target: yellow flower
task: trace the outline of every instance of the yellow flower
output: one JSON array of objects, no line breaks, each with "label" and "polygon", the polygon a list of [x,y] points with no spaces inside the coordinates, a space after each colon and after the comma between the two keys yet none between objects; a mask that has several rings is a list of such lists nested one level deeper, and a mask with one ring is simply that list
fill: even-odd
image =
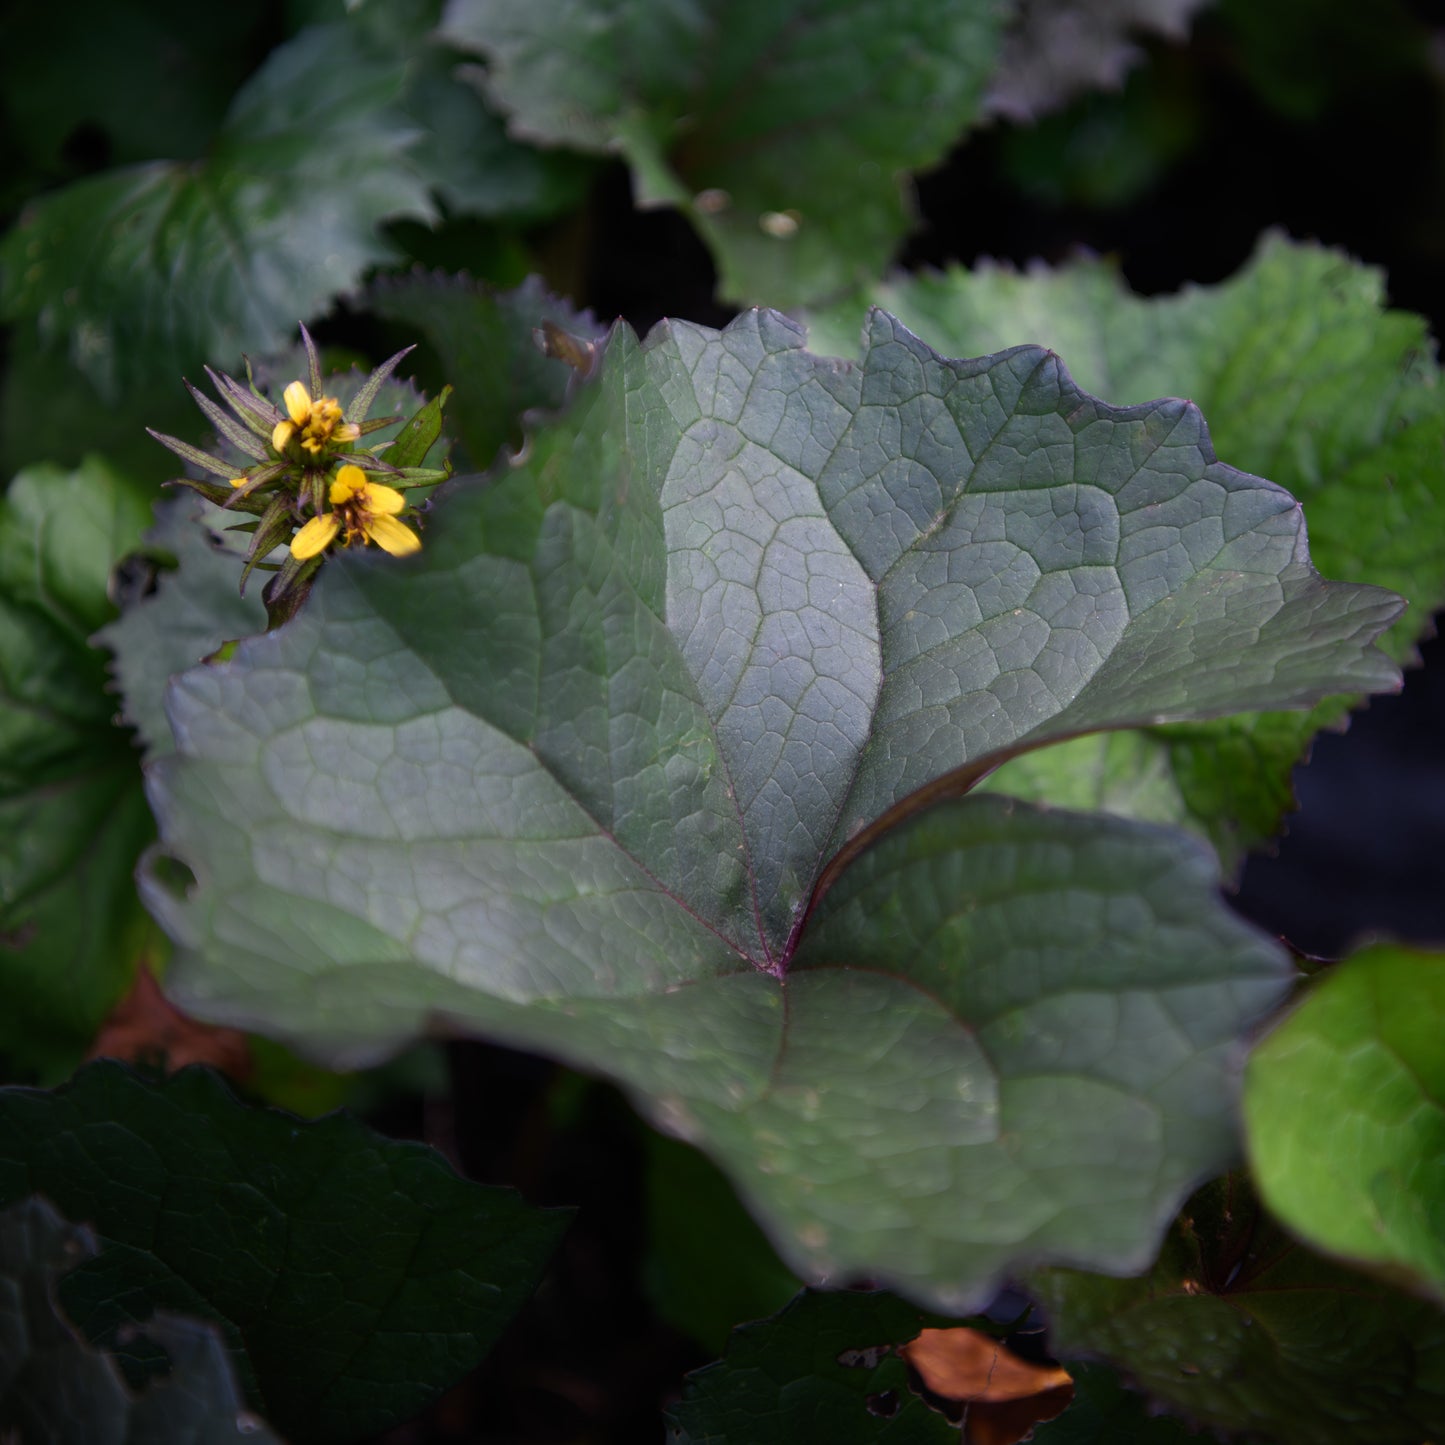
[{"label": "yellow flower", "polygon": [[358,440],[361,434],[359,425],[343,422],[343,413],[337,398],[324,396],[313,401],[305,385],[300,380],[291,382],[285,389],[283,399],[290,419],[277,423],[272,434],[272,446],[279,456],[299,433],[301,448],[317,458],[327,446]]},{"label": "yellow flower", "polygon": [[304,561],[321,553],[344,533],[343,545],[350,546],[359,539],[364,543],[373,542],[393,556],[409,555],[421,549],[421,540],[395,516],[407,506],[402,493],[388,486],[368,481],[362,469],[354,465],[345,465],[340,468],[330,490],[331,511],[311,518],[292,539],[290,548],[293,559]]}]

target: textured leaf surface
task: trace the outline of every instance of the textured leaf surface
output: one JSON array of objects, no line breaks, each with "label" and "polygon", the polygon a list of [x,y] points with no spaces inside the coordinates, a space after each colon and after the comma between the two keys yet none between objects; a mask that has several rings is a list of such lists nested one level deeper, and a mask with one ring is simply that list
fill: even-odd
[{"label": "textured leaf surface", "polygon": [[115,1063],[99,1062],[53,1093],[0,1089],[0,1203],[37,1191],[96,1230],[101,1254],[68,1277],[60,1291],[67,1310],[92,1341],[113,1346],[128,1325],[160,1307],[219,1322],[253,1402],[291,1440],[347,1442],[410,1417],[475,1364],[530,1294],[568,1218],[564,1213],[532,1210],[511,1191],[467,1183],[428,1147],[386,1140],[344,1114],[309,1122],[236,1102],[216,1075],[194,1068],[152,1085]]},{"label": "textured leaf surface", "polygon": [[906,1364],[897,1351],[923,1329],[944,1323],[885,1293],[819,1293],[804,1291],[774,1317],[735,1330],[724,1359],[689,1376],[684,1398],[667,1413],[672,1445],[771,1445],[808,1439],[844,1445],[956,1445],[960,1431],[912,1390]]},{"label": "textured leaf surface", "polygon": [[1255,1175],[1264,1200],[1277,1216],[1316,1247],[1429,1287],[1445,1298],[1445,988],[1445,956],[1377,945],[1324,974],[1300,1007],[1256,1049],[1250,1060],[1245,1097],[1246,1122]]},{"label": "textured leaf surface", "polygon": [[1237,1182],[1226,1180],[1200,1191],[1170,1235],[1157,1265],[1140,1279],[1116,1280],[1052,1270],[1028,1281],[1049,1315],[1051,1350],[1067,1359],[1078,1353],[1102,1355],[1118,1364],[1142,1388],[1174,1409],[1213,1427],[1258,1434],[1279,1445],[1417,1445],[1445,1426],[1445,1312],[1314,1255],[1274,1226]]},{"label": "textured leaf surface", "polygon": [[910,223],[899,175],[936,163],[976,115],[996,53],[1004,5],[982,0],[940,6],[915,0],[889,6],[683,0],[450,0],[442,28],[447,40],[488,58],[481,82],[517,137],[584,150],[619,150],[630,160],[641,202],[679,204],[688,210],[718,259],[721,290],[729,297],[786,306],[833,293],[879,273]]},{"label": "textured leaf surface", "polygon": [[348,26],[311,27],[275,52],[236,97],[205,160],[195,163],[160,161],[90,178],[36,201],[0,246],[0,307],[8,319],[35,318],[47,338],[67,340],[72,361],[103,393],[114,396],[134,372],[177,372],[206,360],[228,365],[241,351],[265,351],[280,345],[297,324],[354,287],[365,268],[394,254],[375,228],[387,216],[432,214],[426,183],[405,154],[419,134],[393,106],[406,80],[404,61],[375,59]]},{"label": "textured leaf surface", "polygon": [[[1395,613],[1388,594],[1321,582],[1304,561],[1298,509],[1279,489],[1214,463],[1198,414],[1181,402],[1118,412],[1078,392],[1048,354],[1026,349],[975,362],[944,362],[883,316],[862,368],[818,361],[781,317],[753,312],[722,333],[672,323],[641,348],[624,328],[611,339],[596,382],[493,481],[455,483],[436,505],[418,558],[339,558],[294,623],[176,681],[169,698],[179,749],[151,773],[167,847],[196,872],[190,893],[151,876],[146,896],[182,950],[167,980],[189,1011],[278,1033],[336,1060],[362,1060],[394,1047],[435,1015],[623,1078],[655,1120],[712,1151],[762,1215],[790,1265],[810,1279],[889,1278],[959,1308],[1020,1256],[1142,1267],[1183,1189],[1231,1153],[1232,1038],[1277,996],[1284,966],[1271,947],[1222,911],[1203,855],[1150,829],[972,800],[930,813],[843,872],[843,863],[882,828],[969,784],[1007,752],[1086,729],[1313,696],[1391,676],[1364,640]],[[964,913],[936,942],[853,923],[882,869],[921,913],[942,887]],[[808,900],[842,871],[804,934]]]},{"label": "textured leaf surface", "polygon": [[88,645],[91,632],[114,613],[106,595],[112,563],[135,544],[145,523],[145,510],[127,481],[94,458],[72,473],[40,466],[18,475],[0,503],[0,989],[7,1005],[0,1013],[0,1054],[25,1077],[63,1077],[82,1055],[98,1024],[124,990],[149,927],[131,879],[136,859],[153,834],[131,739],[113,723],[118,701],[107,690],[104,654]]},{"label": "textured leaf surface", "polygon": [[500,292],[463,276],[412,274],[404,277],[380,279],[368,297],[377,314],[426,337],[441,363],[441,373],[456,390],[447,413],[474,468],[487,468],[504,445],[521,446],[527,412],[559,410],[566,398],[574,373],[567,365],[544,355],[533,334],[546,321],[587,342],[598,342],[605,333],[588,312],[578,313],[565,301],[551,296],[535,277],[511,291]]},{"label": "textured leaf surface", "polygon": [[[1098,260],[1018,274],[991,267],[906,280],[879,288],[874,298],[944,352],[966,356],[1028,339],[1054,348],[1082,386],[1122,402],[1137,402],[1167,392],[1192,398],[1211,420],[1214,445],[1221,457],[1286,485],[1306,506],[1312,557],[1325,573],[1389,586],[1411,599],[1410,613],[1385,637],[1385,649],[1402,661],[1445,596],[1445,555],[1435,543],[1445,524],[1445,395],[1421,319],[1385,309],[1382,276],[1331,251],[1270,237],[1238,278],[1151,301],[1129,294],[1112,265]],[[1120,774],[1158,778],[1162,784],[1139,798],[1139,816],[1186,822],[1206,833],[1230,862],[1275,831],[1292,798],[1288,776],[1314,732],[1343,718],[1348,703],[1338,698],[1307,715],[1254,717],[1137,735],[1129,745],[1092,738],[1012,766],[994,781],[1003,790],[1073,805],[1130,806],[1112,790]],[[814,319],[813,346],[852,355],[857,307]],[[1178,800],[1167,806],[1161,762]]]},{"label": "textured leaf surface", "polygon": [[137,1396],[127,1389],[113,1361],[94,1350],[73,1328],[56,1302],[57,1279],[94,1252],[95,1244],[88,1231],[63,1221],[46,1201],[29,1197],[0,1213],[0,1429],[17,1441],[45,1441],[49,1445],[218,1445],[245,1440],[252,1445],[273,1445],[276,1439],[255,1416],[245,1411],[222,1341],[213,1326],[166,1315],[147,1322],[147,1336],[169,1357],[169,1374]]}]

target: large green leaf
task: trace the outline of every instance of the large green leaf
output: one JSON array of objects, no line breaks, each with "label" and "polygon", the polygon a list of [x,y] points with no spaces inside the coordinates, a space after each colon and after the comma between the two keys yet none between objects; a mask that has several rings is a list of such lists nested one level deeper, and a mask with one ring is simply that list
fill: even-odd
[{"label": "large green leaf", "polygon": [[216,1075],[198,1068],[149,1084],[118,1064],[102,1060],[54,1092],[0,1089],[0,1205],[37,1191],[96,1231],[102,1252],[68,1276],[59,1290],[67,1311],[92,1341],[124,1353],[127,1328],[157,1309],[178,1310],[220,1323],[252,1402],[292,1441],[350,1441],[408,1418],[477,1363],[531,1292],[569,1216],[529,1208],[512,1191],[467,1183],[434,1150],[386,1139],[344,1114],[311,1122],[239,1104]]},{"label": "large green leaf", "polygon": [[205,361],[228,363],[240,352],[274,349],[297,325],[355,286],[365,268],[395,254],[376,229],[387,216],[432,214],[426,180],[408,161],[407,150],[421,135],[394,106],[407,78],[404,58],[380,59],[345,25],[312,27],[275,51],[237,95],[205,160],[194,163],[159,161],[93,177],[35,201],[0,247],[0,310],[10,320],[35,318],[47,339],[67,339],[73,363],[106,395],[115,396],[138,373],[177,372]]},{"label": "large green leaf", "polygon": [[1048,1271],[1029,1281],[1049,1314],[1051,1350],[1065,1357],[1100,1354],[1120,1365],[1138,1385],[1168,1406],[1206,1424],[1263,1438],[1275,1445],[1417,1445],[1445,1428],[1445,1312],[1312,1254],[1273,1225],[1239,1181],[1227,1178],[1199,1192],[1171,1234],[1155,1268],[1139,1279],[1113,1280],[1065,1271]]},{"label": "large green leaf", "polygon": [[1007,7],[998,0],[816,6],[808,0],[681,0],[449,0],[442,32],[451,43],[486,55],[488,66],[477,77],[518,138],[585,150],[621,152],[631,164],[642,203],[682,205],[714,251],[725,296],[785,306],[827,296],[879,273],[908,229],[910,215],[900,176],[936,163],[977,115]]},{"label": "large green leaf", "polygon": [[[1233,1041],[1278,995],[1285,967],[1271,946],[1223,911],[1205,855],[1150,828],[973,798],[929,811],[1013,752],[1084,731],[1388,684],[1394,671],[1366,642],[1397,610],[1388,593],[1322,582],[1307,564],[1298,507],[1278,488],[1215,463],[1199,414],[1182,401],[1118,411],[1080,392],[1051,355],[1028,347],[974,362],[945,362],[884,315],[858,368],[811,357],[790,322],[757,311],[721,333],[673,322],[640,347],[624,327],[611,337],[594,384],[491,480],[460,482],[436,503],[419,558],[340,557],[294,623],[172,683],[168,704],[179,747],[150,773],[166,846],[195,872],[193,891],[150,876],[146,897],[181,949],[168,982],[191,1011],[281,1034],[325,1057],[358,1060],[394,1047],[438,1014],[453,1024],[555,1052],[626,1081],[650,1115],[718,1157],[805,1278],[885,1277],[959,1309],[1020,1257],[1141,1268],[1185,1188],[1232,1155]],[[902,931],[890,889],[917,918],[951,907],[931,938]],[[910,816],[914,822],[845,869],[871,841]]]},{"label": "large green leaf", "polygon": [[0,1429],[8,1440],[63,1445],[217,1445],[245,1440],[251,1445],[276,1445],[276,1437],[244,1408],[224,1347],[214,1326],[172,1316],[154,1317],[147,1325],[147,1338],[169,1358],[168,1374],[137,1395],[129,1390],[112,1360],[92,1349],[65,1317],[56,1300],[57,1279],[96,1250],[89,1231],[64,1222],[44,1200],[29,1197],[0,1213]]},{"label": "large green leaf", "polygon": [[102,1018],[125,989],[149,926],[131,881],[136,859],[153,834],[131,738],[113,724],[118,702],[107,690],[104,654],[89,645],[89,636],[114,612],[107,595],[111,565],[139,539],[146,512],[130,484],[96,458],[72,472],[37,466],[18,475],[0,503],[0,989],[7,1005],[0,1015],[0,1056],[25,1077],[63,1077],[82,1055]]},{"label": "large green leaf", "polygon": [[1316,1247],[1429,1287],[1445,1298],[1445,991],[1445,957],[1382,945],[1365,950],[1321,977],[1304,1003],[1253,1052],[1246,1079],[1245,1118],[1256,1177],[1265,1202],[1289,1226]]},{"label": "large green leaf", "polygon": [[801,1441],[827,1441],[831,1445],[948,1445],[959,1440],[959,1430],[912,1389],[908,1366],[898,1350],[925,1329],[947,1324],[883,1293],[818,1293],[806,1290],[771,1318],[742,1326],[733,1333],[725,1358],[689,1376],[684,1397],[667,1412],[671,1445],[785,1445]]},{"label": "large green leaf", "polygon": [[[1405,593],[1413,607],[1382,644],[1403,661],[1445,597],[1445,553],[1435,542],[1445,523],[1445,392],[1421,318],[1384,308],[1382,275],[1331,251],[1270,236],[1240,275],[1225,284],[1150,300],[1129,293],[1111,262],[1082,260],[1059,270],[1016,273],[991,266],[899,280],[876,288],[874,298],[947,354],[970,355],[1026,340],[1049,345],[1065,359],[1081,386],[1126,403],[1168,393],[1191,397],[1211,419],[1214,445],[1232,463],[1272,477],[1306,505],[1312,556],[1325,573],[1370,581]],[[1023,797],[1135,811],[1116,789],[1119,776],[1154,777],[1158,784],[1139,798],[1137,815],[1186,823],[1206,833],[1230,862],[1273,833],[1291,802],[1289,774],[1314,732],[1343,718],[1349,702],[1338,698],[1307,714],[1253,716],[1134,735],[1131,741],[1091,739],[1009,766],[994,785]],[[855,304],[812,318],[814,348],[852,355],[862,307]]]}]

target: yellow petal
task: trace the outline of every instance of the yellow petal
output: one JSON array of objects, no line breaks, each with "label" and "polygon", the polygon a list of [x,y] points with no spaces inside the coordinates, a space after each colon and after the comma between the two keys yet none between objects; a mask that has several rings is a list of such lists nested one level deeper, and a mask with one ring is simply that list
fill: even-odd
[{"label": "yellow petal", "polygon": [[319,554],[329,546],[340,530],[340,521],[334,512],[316,516],[309,520],[291,540],[290,549],[292,557],[299,561],[305,561]]},{"label": "yellow petal", "polygon": [[239,488],[245,486],[248,480],[245,476],[230,479],[229,485],[233,488]]},{"label": "yellow petal", "polygon": [[344,505],[368,490],[365,473],[357,466],[349,464],[341,467],[337,473],[330,491],[330,498],[333,505]]},{"label": "yellow petal", "polygon": [[333,440],[339,443],[348,442],[353,442],[359,439],[361,434],[359,425],[352,423],[343,423],[335,428],[333,435]]},{"label": "yellow petal", "polygon": [[370,512],[380,514],[398,514],[406,507],[406,500],[402,493],[391,487],[377,483],[369,483],[366,487],[366,507]]},{"label": "yellow petal", "polygon": [[282,421],[274,427],[271,440],[273,448],[278,454],[282,453],[292,438],[296,430],[295,425],[288,421]]},{"label": "yellow petal", "polygon": [[403,556],[412,554],[420,550],[422,545],[418,536],[393,516],[381,515],[372,519],[366,526],[366,536],[392,556]]},{"label": "yellow petal", "polygon": [[301,381],[297,380],[289,384],[285,389],[283,397],[288,413],[293,423],[299,426],[307,420],[311,409],[311,399],[306,387]]}]

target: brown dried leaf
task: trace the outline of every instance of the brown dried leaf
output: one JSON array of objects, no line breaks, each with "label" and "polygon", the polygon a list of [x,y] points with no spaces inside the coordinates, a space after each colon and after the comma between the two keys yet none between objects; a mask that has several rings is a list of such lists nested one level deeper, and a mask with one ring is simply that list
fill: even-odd
[{"label": "brown dried leaf", "polygon": [[158,1064],[169,1074],[193,1063],[209,1064],[236,1081],[245,1082],[253,1068],[249,1044],[244,1032],[200,1023],[176,1008],[165,997],[149,968],[142,962],[131,991],[116,1006],[96,1034],[87,1058],[109,1057],[133,1063]]},{"label": "brown dried leaf", "polygon": [[901,1351],[930,1393],[962,1405],[970,1445],[1016,1445],[1030,1436],[1035,1425],[1058,1416],[1073,1400],[1074,1388],[1071,1376],[1060,1367],[1039,1365],[1022,1359],[990,1336],[970,1328],[925,1329]]}]

